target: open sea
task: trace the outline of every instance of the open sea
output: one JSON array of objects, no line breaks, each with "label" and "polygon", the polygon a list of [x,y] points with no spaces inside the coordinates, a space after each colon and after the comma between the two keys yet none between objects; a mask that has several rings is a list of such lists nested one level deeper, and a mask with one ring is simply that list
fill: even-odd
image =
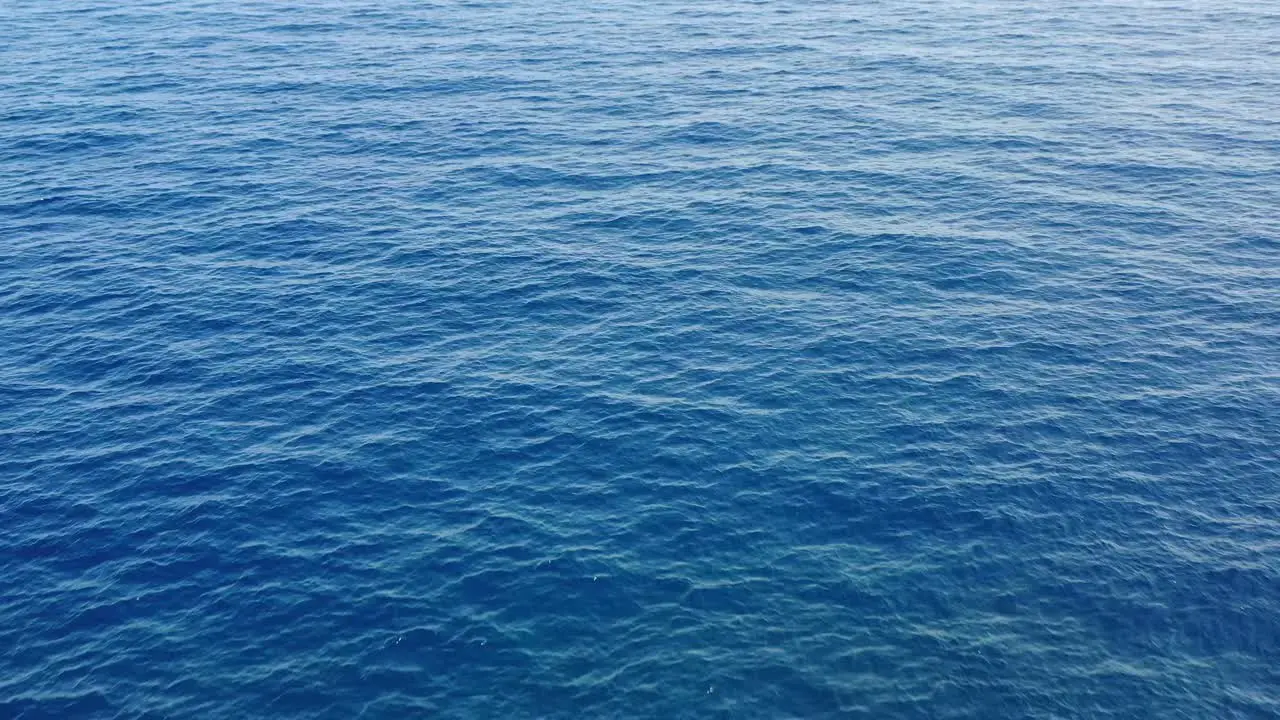
[{"label": "open sea", "polygon": [[0,720],[371,720],[1280,719],[1280,4],[1272,0],[598,0],[113,0],[0,0]]}]

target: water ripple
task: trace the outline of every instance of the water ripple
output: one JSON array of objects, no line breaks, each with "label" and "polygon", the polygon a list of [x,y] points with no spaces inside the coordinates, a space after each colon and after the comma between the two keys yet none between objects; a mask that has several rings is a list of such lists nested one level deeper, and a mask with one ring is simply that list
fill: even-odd
[{"label": "water ripple", "polygon": [[1100,717],[1280,717],[1280,261],[1280,64],[1272,47],[1280,18],[1265,2],[1035,2],[1017,7],[952,0],[879,0],[865,4],[482,1],[460,3],[18,2],[0,18],[0,440],[0,718]]}]

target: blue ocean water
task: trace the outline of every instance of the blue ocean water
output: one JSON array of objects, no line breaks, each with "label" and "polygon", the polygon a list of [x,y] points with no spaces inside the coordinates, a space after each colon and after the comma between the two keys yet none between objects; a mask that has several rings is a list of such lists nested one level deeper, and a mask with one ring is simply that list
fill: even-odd
[{"label": "blue ocean water", "polygon": [[1261,0],[734,2],[728,0],[210,1],[3,0],[0,20],[0,718],[1280,718],[1280,6]]}]

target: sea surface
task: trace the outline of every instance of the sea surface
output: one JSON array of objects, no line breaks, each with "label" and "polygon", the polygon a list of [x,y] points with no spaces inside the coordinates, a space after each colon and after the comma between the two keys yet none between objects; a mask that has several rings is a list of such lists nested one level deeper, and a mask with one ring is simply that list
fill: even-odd
[{"label": "sea surface", "polygon": [[501,1],[0,0],[0,719],[835,719],[1259,719],[1280,717],[1280,4],[1265,0]]}]

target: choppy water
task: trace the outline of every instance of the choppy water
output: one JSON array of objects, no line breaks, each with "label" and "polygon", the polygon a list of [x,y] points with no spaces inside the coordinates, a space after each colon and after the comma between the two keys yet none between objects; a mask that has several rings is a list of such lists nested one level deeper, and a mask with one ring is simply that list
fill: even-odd
[{"label": "choppy water", "polygon": [[1272,718],[1280,716],[1280,12],[1273,2],[702,1],[314,2],[3,0],[0,24],[0,718]]}]

